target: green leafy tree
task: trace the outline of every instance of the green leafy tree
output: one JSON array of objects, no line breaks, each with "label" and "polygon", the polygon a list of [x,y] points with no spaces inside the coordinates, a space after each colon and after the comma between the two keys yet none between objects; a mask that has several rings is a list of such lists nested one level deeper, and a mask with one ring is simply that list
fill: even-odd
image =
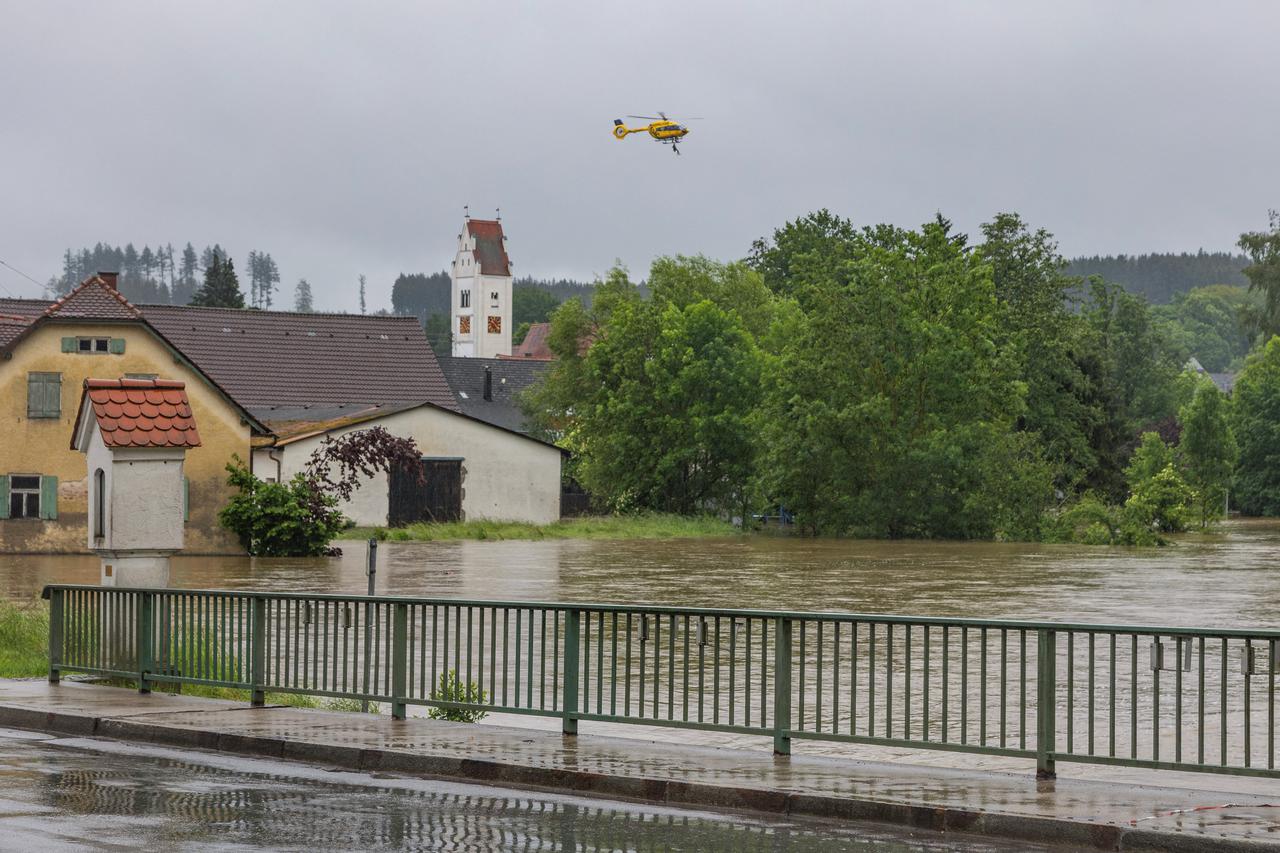
[{"label": "green leafy tree", "polygon": [[234,270],[233,260],[213,254],[206,269],[203,286],[194,294],[190,304],[197,306],[208,307],[237,308],[241,309],[245,307],[244,297]]},{"label": "green leafy tree", "polygon": [[295,287],[295,299],[294,310],[298,312],[309,313],[314,312],[313,301],[313,295],[311,287],[308,281],[304,278],[300,279]]},{"label": "green leafy tree", "polygon": [[1125,471],[1125,475],[1131,492],[1136,490],[1144,483],[1152,479],[1164,469],[1174,464],[1174,453],[1157,432],[1144,432],[1141,437],[1139,446],[1135,450]]},{"label": "green leafy tree", "polygon": [[1248,359],[1235,384],[1232,402],[1232,426],[1239,448],[1238,464],[1235,480],[1235,503],[1245,515],[1264,516],[1280,516],[1280,335],[1271,339],[1262,350]]},{"label": "green leafy tree", "polygon": [[1063,274],[1064,263],[1051,234],[1041,228],[1033,232],[1017,214],[1001,213],[983,227],[982,255],[991,264],[995,291],[1002,315],[995,334],[998,347],[1016,362],[1018,374],[1026,384],[1026,408],[1017,425],[1039,437],[1047,460],[1054,469],[1056,486],[1065,493],[1073,493],[1097,466],[1100,456],[1090,440],[1103,418],[1099,404],[1076,357],[1082,346],[1081,320],[1068,309],[1080,282]]},{"label": "green leafy tree", "polygon": [[1051,499],[1051,476],[1034,439],[1015,434],[1014,421],[1023,411],[1024,384],[1017,380],[1014,361],[1003,357],[995,344],[1000,313],[989,264],[940,218],[913,232],[880,225],[851,234],[829,222],[804,221],[775,235],[775,247],[805,234],[817,240],[800,240],[808,259],[773,258],[767,266],[806,276],[802,287],[782,286],[783,293],[795,293],[804,315],[780,315],[787,326],[782,350],[771,360],[762,415],[762,491],[794,513],[803,526],[815,532],[893,537],[1025,538],[1037,536],[1040,515]]},{"label": "green leafy tree", "polygon": [[1122,528],[1117,544],[1129,544],[1142,545],[1160,543],[1155,534],[1181,532],[1186,530],[1192,516],[1191,506],[1195,498],[1194,490],[1185,482],[1172,465],[1168,465],[1153,477],[1139,484],[1125,504],[1122,519]]},{"label": "green leafy tree", "polygon": [[[656,261],[650,274],[651,299],[642,299],[619,268],[597,288],[591,311],[575,299],[567,302],[554,313],[550,345],[561,357],[536,394],[543,404],[535,408],[576,455],[576,476],[588,490],[616,509],[651,509],[689,514],[740,505],[751,477],[754,449],[751,417],[759,398],[761,355],[745,322],[732,305],[723,305],[715,298],[729,291],[729,282],[739,282],[767,300],[768,294],[758,277],[738,264],[717,264],[697,257]],[[582,341],[593,341],[583,353]]]},{"label": "green leafy tree", "polygon": [[527,324],[547,322],[555,309],[562,301],[550,292],[532,285],[514,285],[512,300],[512,321],[518,327]]},{"label": "green leafy tree", "polygon": [[1178,449],[1187,482],[1194,491],[1200,526],[1205,527],[1212,520],[1220,516],[1238,454],[1238,448],[1230,425],[1226,398],[1209,382],[1198,387],[1190,403],[1183,407],[1179,415],[1182,431]]},{"label": "green leafy tree", "polygon": [[1253,312],[1252,321],[1254,327],[1264,340],[1280,334],[1280,211],[1270,212],[1269,230],[1242,234],[1238,244],[1248,255],[1251,265],[1245,268],[1244,273],[1248,279],[1250,291],[1261,294],[1262,306]]},{"label": "green leafy tree", "polygon": [[1161,331],[1175,350],[1177,359],[1183,363],[1194,356],[1207,371],[1222,372],[1238,368],[1251,348],[1254,336],[1248,327],[1250,320],[1260,309],[1262,304],[1258,296],[1242,288],[1223,284],[1197,288],[1176,296],[1171,304],[1152,308],[1152,314],[1157,319]]}]

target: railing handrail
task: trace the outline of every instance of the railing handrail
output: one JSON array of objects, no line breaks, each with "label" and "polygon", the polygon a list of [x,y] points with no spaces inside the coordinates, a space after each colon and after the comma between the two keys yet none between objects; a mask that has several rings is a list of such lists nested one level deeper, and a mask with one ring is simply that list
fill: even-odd
[{"label": "railing handrail", "polygon": [[606,603],[561,602],[351,594],[181,588],[104,587],[90,584],[48,584],[43,587],[42,598],[48,600],[53,590],[117,591],[158,595],[190,595],[220,598],[363,602],[456,607],[484,607],[529,610],[553,610],[598,613],[625,612],[680,616],[733,617],[803,621],[821,620],[838,622],[963,627],[1036,631],[1045,630],[1085,633],[1121,633],[1141,636],[1234,638],[1280,641],[1280,629],[1254,628],[1220,628],[1015,620],[821,611],[769,610],[634,604],[622,602]]}]

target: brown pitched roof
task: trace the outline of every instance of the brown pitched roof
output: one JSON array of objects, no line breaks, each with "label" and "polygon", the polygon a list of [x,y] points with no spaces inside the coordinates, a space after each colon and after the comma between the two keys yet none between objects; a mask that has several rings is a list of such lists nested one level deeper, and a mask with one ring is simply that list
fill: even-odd
[{"label": "brown pitched roof", "polygon": [[109,447],[197,447],[201,444],[183,382],[173,380],[87,379],[84,383],[84,390],[74,436],[79,434],[79,425],[88,404],[92,409],[105,444]]},{"label": "brown pitched roof", "polygon": [[510,276],[510,261],[506,251],[501,221],[495,220],[487,220],[469,219],[466,224],[467,230],[476,242],[474,254],[482,275],[503,276]]},{"label": "brown pitched roof", "polygon": [[[0,348],[4,346],[17,337],[30,325],[34,318],[16,314],[8,314],[0,313]],[[0,309],[6,306],[0,305]]]},{"label": "brown pitched roof", "polygon": [[456,411],[458,407],[417,319],[404,316],[297,313],[145,304],[142,309],[146,321],[244,407],[256,414],[280,406],[310,406],[351,404],[386,405],[429,402]]},{"label": "brown pitched roof", "polygon": [[550,322],[531,324],[526,336],[520,344],[516,346],[510,358],[524,358],[546,360],[551,360],[556,357],[549,347]]},{"label": "brown pitched roof", "polygon": [[43,315],[51,317],[96,320],[137,320],[141,315],[139,310],[100,276],[96,275],[86,279],[68,294],[58,299],[46,308]]}]

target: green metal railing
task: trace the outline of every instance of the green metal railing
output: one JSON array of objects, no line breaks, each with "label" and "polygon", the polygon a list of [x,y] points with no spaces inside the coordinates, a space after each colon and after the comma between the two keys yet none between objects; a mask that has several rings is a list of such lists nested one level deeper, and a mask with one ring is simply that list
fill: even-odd
[{"label": "green metal railing", "polygon": [[[1057,760],[1276,777],[1275,681],[1280,632],[909,617],[858,614],[162,589],[134,589],[55,585],[43,591],[51,603],[50,680],[68,670],[129,678],[145,692],[155,683],[218,685],[249,690],[256,705],[269,691],[387,702],[398,719],[411,704],[557,717],[568,735],[584,720],[710,730],[772,737],[775,751],[786,754],[797,739],[950,750],[1034,759],[1039,775],[1053,775]],[[440,690],[442,679],[474,687],[469,696]]]}]

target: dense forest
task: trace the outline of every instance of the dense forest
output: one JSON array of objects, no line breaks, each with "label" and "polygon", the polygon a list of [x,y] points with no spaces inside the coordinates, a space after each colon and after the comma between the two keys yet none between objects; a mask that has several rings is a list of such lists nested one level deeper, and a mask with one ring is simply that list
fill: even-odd
[{"label": "dense forest", "polygon": [[1133,255],[1079,257],[1069,260],[1065,271],[1069,275],[1083,277],[1095,275],[1122,286],[1131,293],[1142,296],[1154,304],[1170,303],[1177,295],[1198,287],[1219,284],[1244,286],[1248,283],[1242,271],[1250,263],[1247,255],[1224,252],[1206,252],[1202,250],[1196,253],[1160,253]]},{"label": "dense forest", "polygon": [[[806,532],[841,535],[1157,544],[1170,532],[1206,525],[1220,513],[1229,487],[1234,504],[1251,515],[1280,513],[1280,336],[1280,231],[1280,220],[1267,231],[1242,235],[1253,293],[1232,287],[1191,289],[1171,305],[1156,307],[1108,280],[1069,275],[1051,234],[1007,213],[995,216],[974,240],[940,216],[914,230],[884,224],[860,227],[822,210],[785,225],[756,243],[745,262],[721,263],[702,257],[660,258],[651,265],[646,295],[618,268],[597,286],[591,307],[571,298],[553,313],[550,344],[559,359],[523,401],[539,433],[573,452],[570,473],[610,509],[737,515],[786,512]],[[1228,400],[1206,376],[1183,369],[1190,350],[1216,341],[1214,364],[1244,360],[1234,397]]]}]

